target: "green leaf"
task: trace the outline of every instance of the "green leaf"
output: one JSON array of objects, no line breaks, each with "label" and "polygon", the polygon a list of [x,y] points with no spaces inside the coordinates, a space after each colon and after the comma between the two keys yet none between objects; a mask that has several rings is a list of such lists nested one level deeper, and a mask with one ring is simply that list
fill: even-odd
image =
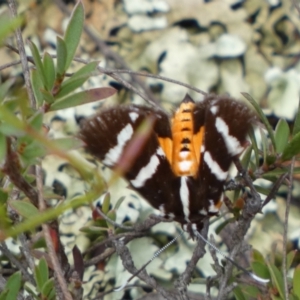
[{"label": "green leaf", "polygon": [[251,267],[255,274],[261,278],[266,279],[270,279],[270,274],[267,266],[266,263],[263,263],[259,261],[255,261],[251,263]]},{"label": "green leaf", "polygon": [[241,163],[243,167],[243,169],[248,169],[249,164],[251,159],[252,149],[252,147],[248,147],[244,153],[243,154],[241,161]]},{"label": "green leaf", "polygon": [[57,36],[57,73],[58,77],[63,77],[65,73],[66,69],[67,53],[67,47],[65,41],[61,38]]},{"label": "green leaf", "polygon": [[37,112],[29,119],[29,123],[34,129],[38,131],[42,128],[43,122],[43,113],[39,111]]},{"label": "green leaf", "polygon": [[290,134],[290,131],[288,123],[285,120],[281,119],[280,119],[277,125],[275,130],[275,134],[276,148],[278,153],[282,153],[286,146],[288,142]]},{"label": "green leaf", "polygon": [[279,293],[282,298],[283,300],[284,298],[284,288],[283,277],[282,275],[275,265],[271,264],[268,264],[268,269],[270,273],[273,285],[276,287]]},{"label": "green leaf", "polygon": [[51,294],[53,289],[54,289],[54,280],[55,279],[52,278],[48,279],[45,283],[42,288],[42,291],[41,292],[44,297],[48,300],[48,299],[52,299],[53,298],[49,298],[50,294]]},{"label": "green leaf", "polygon": [[47,263],[45,259],[46,258],[41,258],[39,262],[38,267],[39,268],[42,281],[42,282],[46,283],[48,281],[49,277],[49,271]]},{"label": "green leaf", "polygon": [[45,72],[46,80],[46,90],[50,92],[51,92],[52,89],[55,81],[56,72],[55,69],[54,62],[50,54],[46,52],[44,54],[43,60],[43,64]]},{"label": "green leaf", "polygon": [[2,99],[3,101],[10,88],[12,86],[15,81],[15,79],[14,78],[10,78],[0,85],[0,102],[2,102]]},{"label": "green leaf", "polygon": [[298,265],[295,269],[293,277],[293,292],[298,298],[299,300],[300,298],[300,283],[299,285],[300,281],[300,265]]},{"label": "green leaf", "polygon": [[49,110],[52,111],[68,108],[88,103],[93,102],[107,98],[116,93],[116,90],[112,88],[108,87],[104,87],[102,88],[96,88],[85,91],[82,91],[71,95],[62,99],[60,99],[56,101],[51,106]]},{"label": "green leaf", "polygon": [[23,131],[24,129],[24,123],[12,112],[4,105],[0,105],[0,120],[3,122],[5,122],[11,125],[16,129]]},{"label": "green leaf", "polygon": [[8,198],[8,192],[2,188],[0,188],[0,205],[6,203],[6,202]]},{"label": "green leaf", "polygon": [[294,156],[300,153],[300,132],[298,132],[286,146],[281,157],[281,160],[284,161],[291,159]]},{"label": "green leaf", "polygon": [[83,28],[84,22],[84,8],[81,1],[80,0],[76,6],[75,6],[65,33],[64,40],[66,44],[67,50],[67,59],[65,65],[65,69],[68,69],[74,57],[77,48],[79,43]]},{"label": "green leaf", "polygon": [[20,153],[20,157],[25,165],[28,166],[35,163],[37,159],[42,157],[46,155],[47,154],[47,150],[44,145],[39,144],[37,141],[32,141],[31,143],[27,144],[24,148],[22,153]]},{"label": "green leaf", "polygon": [[76,149],[82,147],[83,144],[82,141],[73,137],[67,137],[65,138],[59,138],[54,140],[53,142],[61,149],[67,151]]},{"label": "green leaf", "polygon": [[102,208],[103,209],[101,209],[104,214],[107,214],[109,210],[110,206],[110,195],[111,194],[107,193],[106,194],[103,201]]},{"label": "green leaf", "polygon": [[234,295],[236,300],[247,300],[244,295],[240,287],[238,285],[233,291]]},{"label": "green leaf", "polygon": [[59,92],[56,96],[56,99],[61,98],[72,92],[77,88],[81,86],[91,75],[97,69],[98,63],[99,62],[91,62],[80,69],[74,74],[69,78],[62,83],[61,88]]},{"label": "green leaf", "polygon": [[286,266],[287,270],[289,270],[292,264],[297,253],[297,250],[294,250],[290,251],[287,255],[287,261]]},{"label": "green leaf", "polygon": [[9,206],[14,210],[20,215],[25,218],[32,218],[40,213],[38,209],[32,204],[29,202],[16,200],[13,200],[9,201]]},{"label": "green leaf", "polygon": [[258,250],[254,249],[252,251],[252,260],[255,261],[263,263],[265,263],[264,257],[263,256]]},{"label": "green leaf", "polygon": [[293,129],[293,136],[294,136],[298,133],[300,132],[300,99],[299,102],[298,109],[295,119]]},{"label": "green leaf", "polygon": [[5,287],[8,291],[8,292],[5,299],[16,299],[21,287],[21,282],[22,278],[20,270],[9,277],[9,279],[8,279]]},{"label": "green leaf", "polygon": [[2,133],[0,131],[0,163],[1,165],[4,160],[6,156],[7,147],[6,140],[6,136]]},{"label": "green leaf", "polygon": [[43,86],[46,90],[47,85],[45,73],[44,67],[41,59],[40,54],[36,46],[33,42],[29,41],[28,42],[33,58],[38,74],[39,75],[41,80],[43,84]]},{"label": "green leaf", "polygon": [[266,127],[268,133],[270,137],[274,149],[276,152],[276,145],[275,138],[274,136],[272,127],[269,122],[259,105],[248,93],[241,93],[252,105],[255,109],[258,114],[259,117],[263,123]]},{"label": "green leaf", "polygon": [[255,156],[255,160],[256,168],[258,168],[259,164],[259,151],[255,135],[253,128],[251,126],[250,132],[249,130],[249,135],[251,142],[252,147],[254,151]]},{"label": "green leaf", "polygon": [[3,12],[1,15],[0,22],[0,42],[2,45],[2,41],[8,36],[13,33],[15,29],[22,25],[23,21],[23,18],[19,16],[15,18],[11,19],[7,13],[6,16]]},{"label": "green leaf", "polygon": [[121,197],[120,197],[114,207],[114,210],[118,210],[122,203],[125,199],[127,197],[123,196]]},{"label": "green leaf", "polygon": [[38,107],[41,107],[43,103],[44,99],[43,93],[40,91],[44,88],[39,74],[37,70],[32,69],[31,72],[31,81],[34,94],[38,104]]},{"label": "green leaf", "polygon": [[46,262],[44,258],[42,258],[39,262],[34,271],[34,275],[37,286],[37,290],[40,292],[41,292],[46,282],[48,281],[49,275],[48,267]]},{"label": "green leaf", "polygon": [[[269,178],[281,176],[281,175],[289,172],[290,170],[290,168],[286,167],[285,168],[277,169],[271,171],[267,171],[269,172],[263,174],[262,176],[264,179],[268,179]],[[293,174],[300,174],[300,167],[296,167],[295,169],[294,167]]]},{"label": "green leaf", "polygon": [[49,92],[43,89],[40,90],[43,96],[43,98],[48,104],[52,104],[55,100],[54,96]]},{"label": "green leaf", "polygon": [[[107,214],[107,216],[110,220],[115,221],[116,221],[116,211],[114,210],[110,210]],[[108,228],[114,228],[114,225],[107,221],[106,221]]]}]

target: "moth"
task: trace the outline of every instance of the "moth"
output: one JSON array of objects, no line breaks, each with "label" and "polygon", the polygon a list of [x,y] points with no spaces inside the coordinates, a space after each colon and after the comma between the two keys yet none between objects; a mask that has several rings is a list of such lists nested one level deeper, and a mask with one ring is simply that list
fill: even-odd
[{"label": "moth", "polygon": [[222,197],[224,184],[227,178],[229,169],[233,159],[241,154],[247,145],[247,134],[255,119],[253,113],[246,105],[227,96],[207,95],[202,102],[195,102],[187,93],[172,117],[160,110],[144,106],[133,105],[112,107],[101,111],[90,119],[85,120],[78,136],[84,141],[86,149],[108,167],[113,168],[117,165],[124,152],[129,146],[137,130],[145,119],[149,117],[155,117],[153,127],[142,147],[141,151],[138,151],[130,167],[122,175],[128,180],[130,187],[135,190],[155,208],[160,210],[164,216],[169,217],[182,224],[183,228],[191,233],[194,229],[201,230],[204,220],[217,214],[222,204]]}]

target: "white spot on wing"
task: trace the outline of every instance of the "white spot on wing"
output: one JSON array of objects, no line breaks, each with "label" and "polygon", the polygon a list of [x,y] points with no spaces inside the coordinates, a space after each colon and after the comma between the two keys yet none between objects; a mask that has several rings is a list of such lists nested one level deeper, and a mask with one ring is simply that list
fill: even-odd
[{"label": "white spot on wing", "polygon": [[126,144],[132,137],[133,133],[133,129],[131,125],[132,124],[127,124],[120,132],[117,137],[117,145],[109,150],[106,154],[103,163],[107,165],[112,166],[117,163],[123,151]]},{"label": "white spot on wing", "polygon": [[201,148],[201,152],[202,154],[205,150],[205,147],[202,143]]},{"label": "white spot on wing", "polygon": [[189,190],[187,184],[187,179],[189,179],[185,176],[184,176],[182,177],[181,178],[180,193],[180,197],[183,208],[183,210],[185,218],[186,221],[189,222],[189,217],[190,213],[189,208]]},{"label": "white spot on wing", "polygon": [[164,204],[161,204],[159,207],[159,211],[164,215],[165,215],[165,211]]},{"label": "white spot on wing", "polygon": [[243,148],[238,140],[238,139],[233,136],[229,135],[229,129],[227,125],[224,121],[224,120],[217,116],[215,125],[217,130],[222,136],[225,142],[227,149],[230,154],[234,156],[240,154],[243,150]]},{"label": "white spot on wing", "polygon": [[157,155],[162,156],[163,156],[164,158],[165,154],[161,147],[158,147],[156,151]]},{"label": "white spot on wing", "polygon": [[181,161],[183,162],[179,162],[179,167],[180,171],[184,172],[189,171],[192,165],[192,161]]},{"label": "white spot on wing", "polygon": [[224,172],[221,168],[216,161],[213,160],[209,152],[207,150],[204,154],[204,160],[210,169],[213,174],[215,175],[218,180],[222,181],[226,179],[227,177],[228,172]]},{"label": "white spot on wing", "polygon": [[209,212],[211,213],[215,213],[219,212],[219,208],[215,206],[214,201],[213,200],[209,200],[210,204],[210,205],[208,209]]},{"label": "white spot on wing", "polygon": [[135,122],[139,115],[137,114],[139,113],[134,112],[130,112],[129,115],[130,118],[133,123]]},{"label": "white spot on wing", "polygon": [[219,107],[217,106],[212,106],[210,109],[211,113],[215,115],[218,113],[219,109]]},{"label": "white spot on wing", "polygon": [[156,154],[155,154],[151,156],[150,160],[147,165],[142,168],[139,172],[135,179],[130,181],[132,185],[136,188],[139,188],[143,186],[147,180],[151,178],[156,171],[159,164],[159,160]]},{"label": "white spot on wing", "polygon": [[201,211],[200,209],[198,213],[202,215],[205,215],[206,217],[207,213],[207,212],[205,208],[202,208]]}]

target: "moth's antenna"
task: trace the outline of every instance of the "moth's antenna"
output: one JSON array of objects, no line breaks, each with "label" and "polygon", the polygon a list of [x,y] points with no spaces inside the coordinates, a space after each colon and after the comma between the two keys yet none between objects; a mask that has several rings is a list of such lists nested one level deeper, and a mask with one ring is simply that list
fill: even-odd
[{"label": "moth's antenna", "polygon": [[262,283],[268,283],[269,281],[269,279],[265,279],[258,276],[244,268],[238,264],[223,252],[205,238],[195,229],[194,232],[195,236],[196,236],[201,239],[218,253],[221,255],[230,262],[236,267],[243,272],[254,279],[255,280]]},{"label": "moth's antenna", "polygon": [[135,277],[143,270],[157,257],[166,249],[172,244],[185,233],[182,230],[177,236],[176,236],[168,243],[155,253],[152,258],[137,271],[122,285],[119,287],[113,290],[117,292],[123,290],[130,281]]}]

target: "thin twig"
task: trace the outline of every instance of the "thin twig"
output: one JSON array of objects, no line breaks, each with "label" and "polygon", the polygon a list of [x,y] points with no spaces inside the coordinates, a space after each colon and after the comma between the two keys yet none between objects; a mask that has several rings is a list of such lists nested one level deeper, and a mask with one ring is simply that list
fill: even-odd
[{"label": "thin twig", "polygon": [[273,186],[270,192],[264,201],[262,205],[262,207],[263,207],[271,201],[275,196],[277,192],[281,185],[288,175],[288,173],[285,173],[280,176]]},{"label": "thin twig", "polygon": [[25,267],[20,260],[17,259],[11,252],[8,248],[5,242],[1,242],[0,245],[0,249],[5,256],[9,259],[9,261],[19,269],[23,275],[26,281],[30,282],[30,283],[34,284],[34,280],[32,276],[33,275],[30,275],[27,269],[27,266]]},{"label": "thin twig", "polygon": [[283,243],[283,260],[282,264],[283,272],[284,287],[285,293],[285,299],[288,300],[289,298],[289,292],[287,274],[287,256],[286,258],[287,252],[286,254],[287,248],[287,243],[288,223],[289,215],[291,199],[292,195],[293,174],[293,173],[295,161],[295,157],[293,157],[290,168],[289,177],[289,182],[287,199],[286,203],[285,218],[284,224]]},{"label": "thin twig", "polygon": [[[55,251],[53,244],[48,226],[49,225],[43,224],[42,226],[47,247],[49,255],[50,258],[52,263],[57,280],[59,284],[59,288],[61,291],[63,295],[62,299],[71,300],[72,300],[72,297],[69,291],[62,271]],[[39,204],[39,209],[42,211],[46,209],[46,207],[43,196],[43,174],[42,169],[41,167],[37,165],[36,168],[36,180],[38,192]],[[56,287],[56,292],[58,295],[59,291]]]},{"label": "thin twig", "polygon": [[[27,58],[26,55],[24,44],[20,27],[19,27],[15,30],[15,34],[19,51],[20,58],[21,60],[24,77],[26,89],[31,105],[32,108],[36,108],[36,102],[32,88],[30,80],[30,76]],[[10,0],[8,1],[11,14],[13,18],[17,17],[17,6],[15,0]]]},{"label": "thin twig", "polygon": [[26,260],[28,265],[32,272],[33,273],[35,267],[34,260],[31,253],[25,234],[21,234],[19,237],[20,241],[22,245],[22,247],[20,247],[20,250],[24,256]]}]

